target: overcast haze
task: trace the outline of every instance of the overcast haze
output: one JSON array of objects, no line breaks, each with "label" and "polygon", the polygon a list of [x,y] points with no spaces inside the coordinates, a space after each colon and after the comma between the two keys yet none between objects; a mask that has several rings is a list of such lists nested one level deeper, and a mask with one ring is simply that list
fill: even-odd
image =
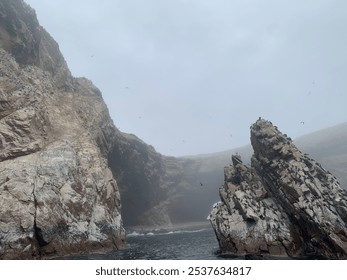
[{"label": "overcast haze", "polygon": [[321,0],[262,1],[204,0],[59,0],[50,1],[36,0],[26,0],[36,11],[40,23],[57,41],[73,75],[87,77],[101,90],[115,125],[122,131],[135,134],[160,152],[167,155],[183,155],[216,152],[249,144],[249,127],[260,116],[272,121],[283,132],[294,138],[307,133],[347,121],[346,112],[347,90],[347,1]]}]

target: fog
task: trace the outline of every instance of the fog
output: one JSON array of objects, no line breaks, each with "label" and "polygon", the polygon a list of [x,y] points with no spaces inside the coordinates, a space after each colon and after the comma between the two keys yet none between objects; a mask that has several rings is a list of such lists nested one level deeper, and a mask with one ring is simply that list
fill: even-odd
[{"label": "fog", "polygon": [[346,113],[347,95],[347,55],[346,50],[347,2],[342,0],[274,1],[208,0],[129,0],[125,1],[115,0],[62,0],[56,1],[26,0],[36,11],[40,23],[57,41],[73,75],[87,77],[101,90],[115,124],[122,131],[135,134],[163,154],[175,156],[208,153],[231,149],[249,143],[249,126],[259,117],[271,120],[283,132],[294,138],[313,131],[347,121]]}]

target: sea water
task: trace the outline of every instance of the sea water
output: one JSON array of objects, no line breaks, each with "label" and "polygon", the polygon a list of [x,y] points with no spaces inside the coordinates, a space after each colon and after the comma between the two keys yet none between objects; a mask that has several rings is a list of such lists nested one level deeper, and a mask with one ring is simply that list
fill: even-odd
[{"label": "sea water", "polygon": [[181,230],[162,233],[158,232],[149,232],[145,234],[134,232],[130,232],[127,236],[127,248],[122,250],[117,250],[104,254],[86,254],[69,258],[70,259],[83,259],[106,260],[114,259],[131,260],[141,259],[146,260],[210,260],[219,258],[216,253],[218,249],[218,244],[213,229],[188,230]]}]

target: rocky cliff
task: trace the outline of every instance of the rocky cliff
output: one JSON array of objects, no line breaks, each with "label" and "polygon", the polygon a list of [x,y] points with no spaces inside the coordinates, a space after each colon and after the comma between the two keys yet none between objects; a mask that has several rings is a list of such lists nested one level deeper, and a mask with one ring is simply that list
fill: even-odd
[{"label": "rocky cliff", "polygon": [[36,258],[98,250],[102,251],[122,247],[124,243],[124,231],[121,218],[119,189],[110,169],[107,156],[113,148],[113,139],[120,135],[112,123],[100,92],[87,80],[72,77],[57,44],[39,24],[33,10],[21,0],[1,0],[0,5],[0,239],[0,258]]},{"label": "rocky cliff", "polygon": [[211,205],[218,199],[215,183],[219,181],[218,175],[222,175],[214,169],[205,170],[201,161],[190,158],[177,158],[164,156],[156,152],[154,148],[146,144],[134,135],[123,133],[113,140],[115,144],[112,150],[109,154],[109,164],[120,188],[122,203],[122,216],[124,221],[124,225],[128,227],[151,227],[156,228],[169,227],[177,223],[200,221],[204,221]]},{"label": "rocky cliff", "polygon": [[103,251],[123,247],[125,233],[122,225],[135,226],[167,227],[171,224],[204,220],[212,203],[218,199],[217,188],[222,182],[222,166],[231,160],[225,157],[228,152],[218,154],[181,158],[165,157],[135,136],[118,131],[111,120],[99,90],[88,79],[72,77],[57,44],[38,22],[34,10],[20,0],[0,0],[0,258],[36,258],[90,251]]},{"label": "rocky cliff", "polygon": [[171,224],[171,220],[167,213],[166,205],[169,198],[169,190],[172,184],[168,184],[163,180],[165,171],[165,157],[155,151],[153,147],[148,145],[134,135],[122,133],[121,135],[113,139],[114,145],[108,156],[111,169],[119,184],[122,198],[122,215],[126,226],[134,226],[138,225],[145,226],[166,226]]},{"label": "rocky cliff", "polygon": [[[91,82],[85,79],[72,77],[58,45],[37,21],[35,11],[20,0],[2,0],[0,4],[0,184],[0,258],[19,257],[26,258],[93,250],[104,250],[122,246],[124,235],[122,220],[126,226],[168,227],[173,223],[203,220],[211,203],[216,199],[214,185],[206,174],[198,171],[200,164],[190,159],[179,159],[163,156],[134,135],[122,133],[115,128],[99,91]],[[122,196],[122,209],[119,205]],[[199,182],[205,183],[203,189]]]},{"label": "rocky cliff", "polygon": [[241,159],[238,155],[233,156],[233,165],[225,168],[225,183],[220,189],[221,202],[214,205],[209,218],[214,229],[222,252],[237,256],[254,256],[306,258],[324,258],[335,259],[347,257],[347,198],[346,191],[341,188],[335,177],[318,163],[298,150],[290,138],[280,132],[271,122],[260,119],[251,128],[251,141],[254,151],[251,161],[251,166],[243,164]]}]

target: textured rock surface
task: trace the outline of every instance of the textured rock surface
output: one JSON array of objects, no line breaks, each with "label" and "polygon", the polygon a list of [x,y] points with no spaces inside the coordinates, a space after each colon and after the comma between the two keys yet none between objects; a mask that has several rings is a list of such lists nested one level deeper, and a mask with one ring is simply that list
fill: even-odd
[{"label": "textured rock surface", "polygon": [[294,141],[297,147],[299,147],[301,151],[303,151],[311,156],[316,160],[321,163],[324,168],[330,171],[337,177],[341,185],[341,187],[347,190],[347,141],[345,141],[347,137],[347,122],[341,124],[321,130],[299,138]]},{"label": "textured rock surface", "polygon": [[122,247],[124,243],[124,233],[120,212],[120,197],[117,184],[108,165],[107,155],[113,147],[112,140],[118,132],[113,125],[99,91],[87,79],[76,79],[71,76],[69,71],[56,43],[38,23],[33,10],[21,0],[5,0],[0,2],[0,167],[0,258],[37,258],[96,250],[101,251]]},{"label": "textured rock surface", "polygon": [[210,220],[212,225],[215,230],[222,252],[239,256],[252,255],[310,258],[347,258],[347,199],[346,192],[342,189],[334,176],[324,169],[315,161],[299,151],[290,139],[269,122],[260,119],[251,128],[251,141],[254,151],[251,161],[252,167],[243,164],[239,156],[233,156],[233,166],[225,167],[225,184],[220,189],[221,202],[215,205],[211,211]]}]

